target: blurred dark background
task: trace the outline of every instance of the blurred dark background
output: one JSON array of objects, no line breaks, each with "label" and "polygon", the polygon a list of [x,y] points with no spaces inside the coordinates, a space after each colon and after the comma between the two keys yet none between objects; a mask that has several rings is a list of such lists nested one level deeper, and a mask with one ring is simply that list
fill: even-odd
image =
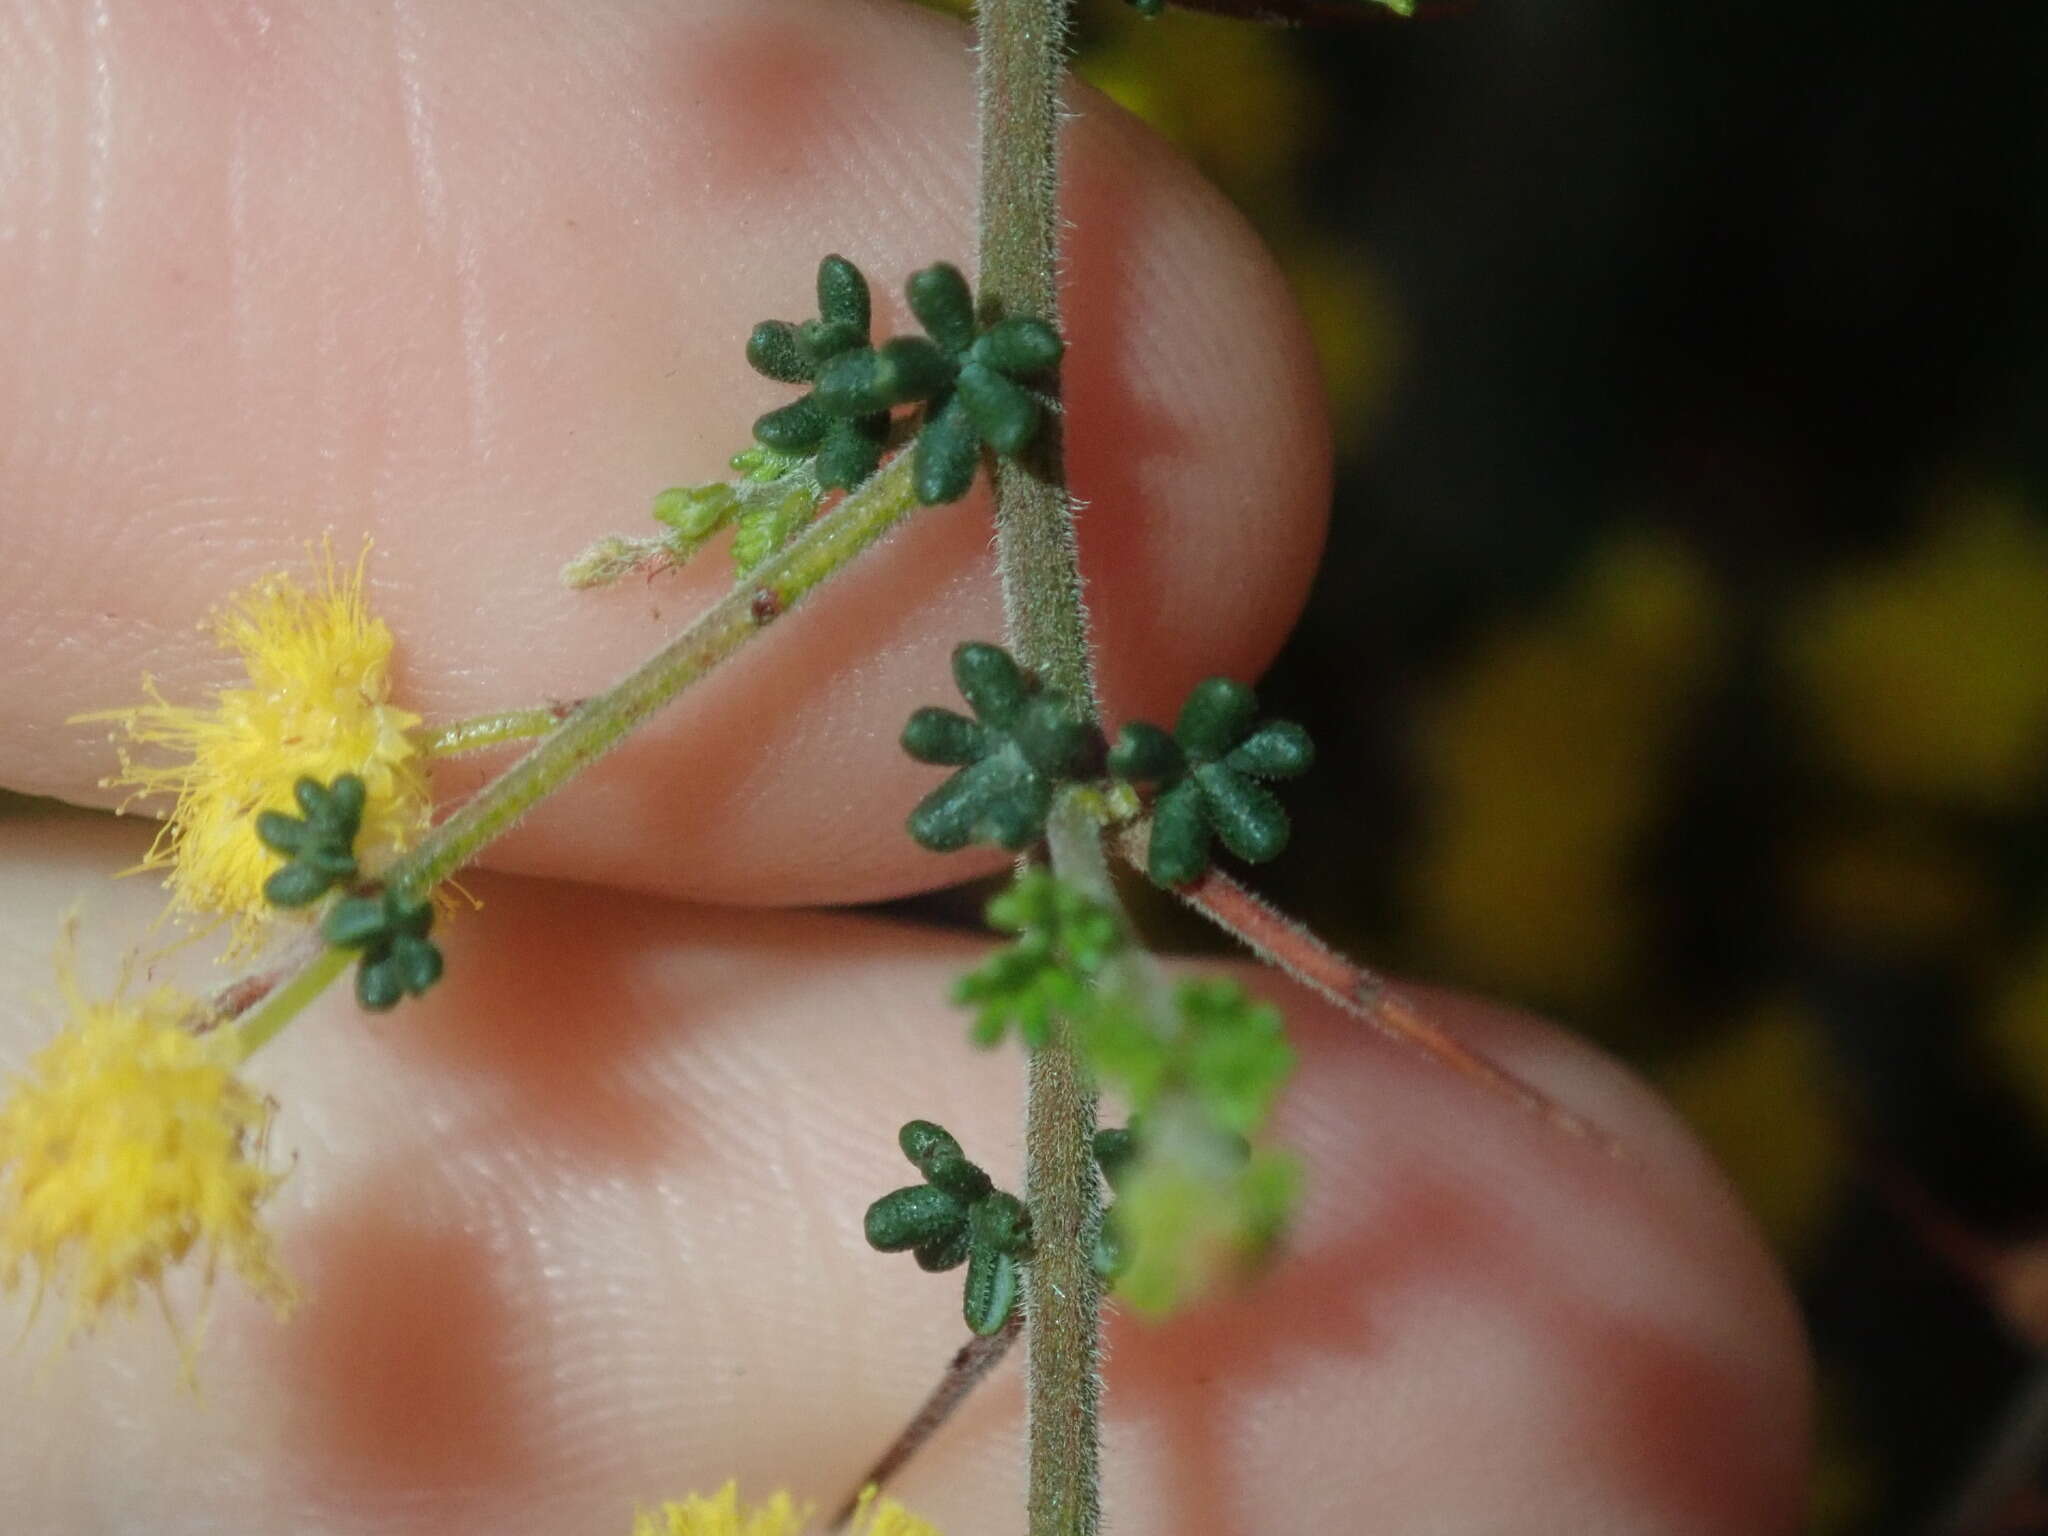
[{"label": "blurred dark background", "polygon": [[[1083,4],[1082,73],[1184,145],[1274,244],[1316,328],[1338,420],[1339,480],[1331,542],[1312,603],[1261,700],[1316,727],[1325,760],[1289,797],[1305,836],[1258,884],[1361,957],[1540,1008],[1595,1037],[1661,1085],[1719,1154],[1782,1254],[1803,1297],[1822,1372],[1816,1532],[2048,1531],[2048,1086],[2048,6],[1484,0],[1339,31],[1287,32],[1178,12],[1148,23],[1112,0]],[[1161,931],[1191,948],[1213,941],[1162,906]]]}]

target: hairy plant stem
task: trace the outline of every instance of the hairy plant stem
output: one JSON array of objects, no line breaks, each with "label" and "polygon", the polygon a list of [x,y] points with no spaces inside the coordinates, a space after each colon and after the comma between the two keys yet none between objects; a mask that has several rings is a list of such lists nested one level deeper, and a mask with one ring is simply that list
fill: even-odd
[{"label": "hairy plant stem", "polygon": [[[1100,1521],[1099,1481],[1100,1321],[1103,1288],[1093,1263],[1102,1217],[1101,1189],[1093,1152],[1097,1095],[1065,1021],[1056,1021],[1049,1042],[1031,1053],[1026,1107],[1027,1197],[1032,1214],[1033,1256],[1027,1268],[1029,1459],[1028,1533],[1032,1536],[1094,1536]],[[1050,861],[1060,877],[1122,916],[1102,849],[1099,825],[1070,791],[1056,805],[1046,827]]]},{"label": "hairy plant stem", "polygon": [[[1091,1261],[1101,1218],[1101,1193],[1092,1154],[1096,1096],[1066,1027],[1056,1025],[1050,1042],[1032,1054],[1026,1112],[1027,1196],[1033,1216],[1034,1256],[1026,1271],[1030,1423],[1028,1523],[1029,1536],[1094,1536],[1099,1524],[1100,1284]],[[978,37],[980,302],[985,320],[1021,314],[1057,321],[1059,93],[1064,66],[1068,0],[979,0],[975,15]],[[1095,681],[1057,413],[1053,410],[1029,452],[994,463],[997,547],[1010,644],[1023,665],[1097,717]],[[1055,871],[1114,908],[1116,904],[1096,822],[1071,794],[1063,795],[1048,824],[1048,844]]]},{"label": "hairy plant stem", "polygon": [[[981,0],[977,8],[980,129],[980,261],[977,294],[985,319],[1018,314],[1057,320],[1059,88],[1063,73],[1068,0]],[[994,473],[999,562],[1012,648],[1041,679],[1097,712],[1091,648],[1082,600],[1072,510],[1064,475],[1059,413],[1054,411],[1027,454],[996,459]]]},{"label": "hairy plant stem", "polygon": [[271,1041],[346,970],[353,952],[323,944],[311,958],[269,989],[259,1004],[243,1015],[233,1030],[234,1049],[238,1060],[245,1060]]},{"label": "hairy plant stem", "polygon": [[[853,560],[916,508],[908,453],[899,453],[664,646],[609,690],[586,700],[534,747],[428,834],[415,849],[384,872],[385,884],[425,894],[433,890],[514,826],[539,802],[557,791]],[[351,952],[325,948],[302,968],[280,982],[234,1026],[244,1056],[272,1038],[346,968]]]}]

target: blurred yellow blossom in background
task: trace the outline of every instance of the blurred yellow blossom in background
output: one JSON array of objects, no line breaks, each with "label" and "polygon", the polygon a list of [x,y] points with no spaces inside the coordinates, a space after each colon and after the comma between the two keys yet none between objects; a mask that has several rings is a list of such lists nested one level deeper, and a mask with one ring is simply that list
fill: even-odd
[{"label": "blurred yellow blossom in background", "polygon": [[1762,1003],[1680,1062],[1663,1082],[1676,1107],[1710,1149],[1780,1252],[1795,1253],[1819,1236],[1820,1219],[1849,1171],[1849,1150],[1829,1083],[1829,1068],[1812,1017],[1788,1000],[1774,999]]},{"label": "blurred yellow blossom in background", "polygon": [[1830,760],[1866,787],[1882,793],[1947,798],[1990,809],[2015,807],[2041,788],[2048,754],[2048,532],[1998,496],[1981,496],[1936,521],[1915,549],[1889,561],[1838,577],[1795,623],[1789,637],[1790,664]]},{"label": "blurred yellow blossom in background", "polygon": [[1789,869],[1793,910],[1817,933],[1896,951],[1923,953],[1967,940],[1972,930],[1987,921],[1995,900],[1988,881],[1963,848],[1934,828],[1904,817],[1883,817],[1868,825],[1813,834],[1796,852]]},{"label": "blurred yellow blossom in background", "polygon": [[2042,931],[2029,950],[2017,959],[1995,985],[1987,1022],[1988,1040],[2010,1082],[2030,1107],[2038,1123],[2048,1127],[2048,931]]},{"label": "blurred yellow blossom in background", "polygon": [[1580,1004],[1623,981],[1637,958],[1638,917],[1629,860],[1659,802],[1660,776],[1688,695],[1706,679],[1716,658],[1718,603],[1705,568],[1683,547],[1658,537],[1629,531],[1599,551],[1560,611],[1496,631],[1424,710],[1418,744],[1426,797],[1412,898],[1434,953],[1468,979],[1557,1003]]}]

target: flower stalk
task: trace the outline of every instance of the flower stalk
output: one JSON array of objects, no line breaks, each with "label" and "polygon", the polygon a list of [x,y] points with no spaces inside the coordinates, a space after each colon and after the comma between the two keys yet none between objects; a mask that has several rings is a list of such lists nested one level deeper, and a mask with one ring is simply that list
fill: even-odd
[{"label": "flower stalk", "polygon": [[[558,790],[873,545],[919,505],[912,491],[909,455],[901,452],[614,687],[585,701],[538,743],[384,872],[387,887],[425,896],[516,825],[534,806]],[[235,1027],[243,1057],[267,1043],[346,970],[352,952],[328,946],[270,988]]]},{"label": "flower stalk", "polygon": [[508,831],[537,804],[612,749],[652,715],[711,672],[875,542],[918,505],[910,490],[908,464],[900,454],[615,686],[585,701],[572,715],[458,811],[434,828],[412,853],[393,867],[389,881],[423,892],[435,888]]}]

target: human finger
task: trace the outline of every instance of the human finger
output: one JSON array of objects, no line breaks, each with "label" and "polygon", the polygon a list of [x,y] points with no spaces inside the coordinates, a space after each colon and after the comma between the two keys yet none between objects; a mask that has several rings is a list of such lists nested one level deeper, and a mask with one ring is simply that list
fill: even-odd
[{"label": "human finger", "polygon": [[[245,1069],[280,1105],[270,1150],[292,1170],[270,1213],[306,1302],[283,1326],[223,1279],[201,1356],[202,1407],[184,1394],[175,1344],[154,1317],[127,1319],[43,1365],[41,1390],[0,1393],[0,1483],[25,1530],[290,1529],[320,1536],[458,1529],[523,1534],[625,1530],[633,1504],[735,1478],[825,1503],[845,1489],[912,1412],[961,1338],[958,1281],[867,1250],[859,1233],[865,1203],[911,1177],[892,1144],[901,1121],[937,1117],[1009,1188],[1021,1163],[1015,1055],[969,1052],[945,988],[981,945],[867,919],[701,909],[524,881],[489,880],[486,910],[452,929],[445,986],[386,1020],[322,1006]],[[1304,1062],[1272,1134],[1306,1159],[1309,1195],[1283,1259],[1242,1293],[1154,1327],[1116,1318],[1106,1362],[1109,1518],[1133,1536],[1242,1536],[1279,1529],[1754,1536],[1796,1529],[1808,1389],[1799,1329],[1782,1284],[1715,1170],[1648,1091],[1584,1046],[1531,1022],[1432,993],[1417,1005],[1618,1138],[1620,1160],[1371,1037],[1282,982],[1255,982],[1285,1008]],[[99,955],[148,908],[135,887],[101,884],[137,847],[128,830],[10,823],[0,838],[0,1063],[15,1065],[51,1022],[22,1002],[46,973],[47,912],[83,899]],[[952,1536],[1017,1530],[1023,1407],[1016,1363],[986,1385],[902,1478],[900,1496]],[[45,1356],[55,1319],[16,1358],[24,1376]],[[170,1293],[184,1317],[198,1306],[189,1274]]]},{"label": "human finger", "polygon": [[[399,637],[399,703],[434,720],[575,699],[602,688],[724,590],[731,566],[715,549],[688,571],[595,594],[564,591],[556,572],[594,536],[638,525],[661,486],[721,476],[755,415],[790,396],[746,369],[740,344],[756,319],[808,313],[814,263],[841,251],[876,280],[885,327],[908,325],[897,290],[908,271],[941,258],[972,268],[973,94],[965,32],[930,14],[868,0],[579,0],[529,5],[219,6],[12,0],[0,8],[0,229],[0,331],[10,342],[1,370],[0,784],[105,804],[106,728],[65,721],[136,700],[144,671],[178,701],[235,678],[196,624],[234,592],[329,537],[344,560],[372,536],[371,600]],[[1087,584],[1110,716],[1168,714],[1196,677],[1256,672],[1292,621],[1321,542],[1328,453],[1309,347],[1273,266],[1238,217],[1157,137],[1079,88],[1068,143],[1068,430]],[[985,496],[927,511],[491,855],[509,867],[730,902],[838,901],[892,894],[961,876],[902,836],[902,816],[933,780],[894,749],[896,729],[916,705],[951,702],[949,648],[1002,632]],[[443,799],[469,794],[498,763],[465,759],[440,772]]]}]

